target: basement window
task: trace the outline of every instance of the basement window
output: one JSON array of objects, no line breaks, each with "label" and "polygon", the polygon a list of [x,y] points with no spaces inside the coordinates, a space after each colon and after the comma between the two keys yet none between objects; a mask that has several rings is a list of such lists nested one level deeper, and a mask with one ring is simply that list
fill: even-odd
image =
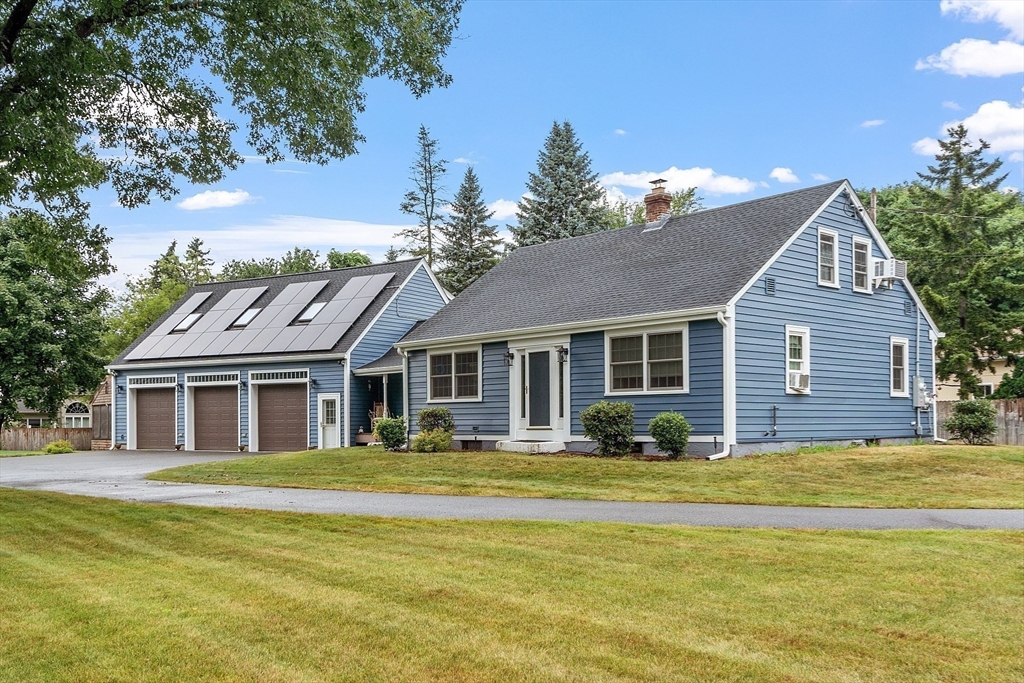
[{"label": "basement window", "polygon": [[326,302],[311,303],[295,321],[295,324],[303,325],[310,323],[322,309],[326,306]]},{"label": "basement window", "polygon": [[237,329],[246,327],[262,310],[262,308],[250,308],[244,312],[232,323],[231,328]]},{"label": "basement window", "polygon": [[185,332],[193,326],[203,314],[197,313],[190,313],[172,329],[172,333],[181,333]]}]

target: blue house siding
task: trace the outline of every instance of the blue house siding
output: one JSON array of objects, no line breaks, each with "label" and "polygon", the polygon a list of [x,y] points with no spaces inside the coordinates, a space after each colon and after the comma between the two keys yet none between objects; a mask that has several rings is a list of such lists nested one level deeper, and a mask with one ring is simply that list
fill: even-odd
[{"label": "blue house siding", "polygon": [[457,435],[508,436],[510,432],[509,425],[509,371],[503,356],[509,350],[506,342],[486,344],[482,345],[482,400],[478,402],[445,402],[427,403],[427,351],[410,351],[408,359],[409,401],[411,434],[417,434],[416,416],[419,410],[429,406],[447,406],[453,414]]},{"label": "blue house siding", "polygon": [[[890,289],[872,289],[871,295],[852,291],[852,237],[872,237],[860,219],[845,215],[842,197],[830,204],[735,305],[737,443],[914,437],[916,417],[911,398],[889,397],[890,336],[907,338],[911,387],[920,348],[920,374],[931,391],[932,357],[928,323],[901,282]],[[810,395],[786,394],[786,352],[785,325],[810,327]],[[817,227],[838,231],[839,289],[817,285]],[[772,406],[778,406],[778,435],[765,434],[772,428]],[[931,414],[922,413],[922,432],[931,435]],[[775,295],[767,295],[764,277],[775,279]],[[872,257],[882,258],[882,252],[872,239]],[[905,313],[906,303],[911,302],[911,315]]]},{"label": "blue house siding", "polygon": [[578,438],[584,435],[579,412],[600,400],[631,402],[635,408],[635,435],[648,436],[648,425],[651,419],[660,412],[672,410],[683,414],[694,428],[694,435],[721,436],[723,431],[723,331],[717,320],[701,320],[689,322],[689,375],[690,391],[686,394],[660,394],[641,396],[605,396],[605,353],[604,332],[591,332],[572,335],[570,346],[570,376],[571,434]]},{"label": "blue house siding", "polygon": [[[413,274],[397,297],[384,310],[372,327],[350,352],[350,368],[354,370],[382,356],[419,321],[430,317],[444,306],[446,302],[423,267],[419,267]],[[354,443],[354,439],[360,425],[368,429],[367,421],[372,404],[365,378],[351,375],[349,400],[350,408],[350,443]],[[389,379],[389,395],[393,390],[391,386],[393,380],[401,375],[392,375]],[[401,399],[397,413],[401,411]]]}]

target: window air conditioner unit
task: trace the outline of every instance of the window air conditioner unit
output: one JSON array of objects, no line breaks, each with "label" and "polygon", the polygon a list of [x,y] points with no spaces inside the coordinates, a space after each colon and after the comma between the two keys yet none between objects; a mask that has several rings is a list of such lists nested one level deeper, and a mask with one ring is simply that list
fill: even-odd
[{"label": "window air conditioner unit", "polygon": [[802,392],[809,392],[809,374],[797,372],[788,372],[788,385],[791,390]]},{"label": "window air conditioner unit", "polygon": [[906,280],[907,270],[907,262],[897,259],[892,258],[888,259],[874,259],[874,267],[873,284],[877,287],[883,284],[887,285],[891,287],[892,283],[897,280]]}]

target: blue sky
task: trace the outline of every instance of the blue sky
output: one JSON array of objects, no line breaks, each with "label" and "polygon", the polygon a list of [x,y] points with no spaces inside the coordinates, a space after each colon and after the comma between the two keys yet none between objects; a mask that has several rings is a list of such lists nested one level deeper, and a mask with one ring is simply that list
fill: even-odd
[{"label": "blue sky", "polygon": [[[406,189],[418,125],[426,124],[451,163],[448,184],[454,193],[467,163],[473,163],[500,226],[514,221],[513,209],[553,120],[571,120],[612,198],[642,196],[650,178],[662,175],[675,187],[696,185],[710,207],[847,177],[858,187],[880,186],[913,178],[928,162],[945,123],[963,120],[993,143],[1011,175],[1006,184],[1021,188],[1024,147],[1024,2],[733,2],[729,3],[607,2],[470,2],[464,7],[460,28],[445,63],[454,83],[417,100],[395,82],[367,82],[367,109],[358,122],[366,140],[357,156],[322,167],[291,162],[271,166],[254,157],[215,186],[181,185],[178,199],[130,210],[119,207],[109,186],[92,193],[94,220],[108,227],[118,273],[107,282],[117,288],[165,249],[171,239],[203,238],[217,260],[278,255],[295,245],[319,249],[364,249],[377,261],[409,218],[397,209]],[[245,154],[244,129],[237,137]],[[244,120],[225,109],[244,128]]]}]

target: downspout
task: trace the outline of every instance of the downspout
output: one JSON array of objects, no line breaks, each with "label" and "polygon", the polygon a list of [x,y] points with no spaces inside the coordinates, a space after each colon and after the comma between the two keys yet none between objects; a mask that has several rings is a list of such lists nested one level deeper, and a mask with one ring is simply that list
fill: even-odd
[{"label": "downspout", "polygon": [[403,361],[402,392],[402,410],[405,421],[406,443],[410,443],[410,431],[411,420],[409,414],[409,381],[408,354],[406,350],[402,348],[398,348],[397,350]]},{"label": "downspout", "polygon": [[338,362],[344,365],[343,401],[344,403],[344,421],[343,419],[344,428],[343,447],[350,447],[350,377],[351,373],[347,356]]},{"label": "downspout", "polygon": [[730,456],[732,442],[735,430],[735,419],[734,415],[735,401],[735,341],[731,310],[727,309],[728,313],[719,311],[716,318],[723,329],[723,429],[724,435],[723,451],[709,456],[707,460],[719,460]]},{"label": "downspout", "polygon": [[111,444],[109,450],[115,450],[116,446],[116,405],[117,383],[116,378],[117,374],[116,370],[110,370],[111,382],[111,405],[110,426]]},{"label": "downspout", "polygon": [[915,407],[915,435],[919,438],[924,434],[921,425],[921,411],[920,400],[917,394],[917,380],[920,376],[920,330],[921,312],[918,306],[914,304],[915,314],[915,372],[913,381],[912,394],[912,403]]}]

